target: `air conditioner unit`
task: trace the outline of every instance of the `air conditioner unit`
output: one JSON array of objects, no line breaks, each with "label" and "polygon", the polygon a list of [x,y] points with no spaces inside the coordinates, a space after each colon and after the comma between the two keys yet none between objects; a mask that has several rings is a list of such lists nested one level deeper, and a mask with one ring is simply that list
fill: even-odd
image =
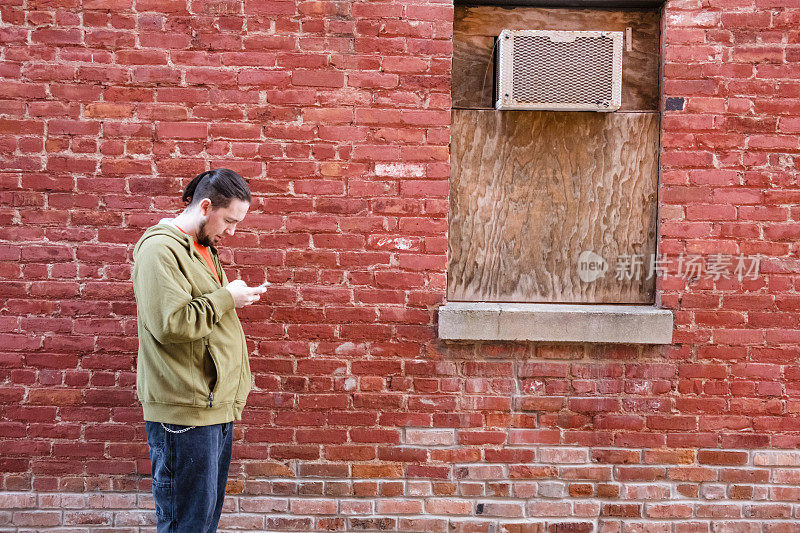
[{"label": "air conditioner unit", "polygon": [[497,95],[496,108],[503,110],[520,109],[535,110],[588,111],[610,112],[620,108],[621,96],[623,31],[563,31],[541,30],[505,30],[498,36]]}]

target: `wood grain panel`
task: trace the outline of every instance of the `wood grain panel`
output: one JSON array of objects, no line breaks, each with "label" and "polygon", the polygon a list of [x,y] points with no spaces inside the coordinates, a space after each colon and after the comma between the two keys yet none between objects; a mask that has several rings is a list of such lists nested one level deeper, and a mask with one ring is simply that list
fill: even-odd
[{"label": "wood grain panel", "polygon": [[452,108],[489,108],[493,107],[492,99],[493,87],[496,82],[492,48],[494,44],[494,37],[479,35],[463,35],[453,41],[453,66],[451,82]]},{"label": "wood grain panel", "polygon": [[[453,110],[452,119],[448,287],[448,299],[458,301],[575,302],[612,303],[653,303],[655,279],[646,280],[648,260],[641,279],[616,281],[614,270],[618,256],[625,254],[652,254],[655,249],[659,117],[657,113],[619,113]],[[590,249],[607,259],[610,269],[605,276],[589,284],[580,280],[576,266],[579,254]]]},{"label": "wood grain panel", "polygon": [[[454,48],[452,94],[454,108],[493,108],[491,90],[494,79],[492,52],[495,37],[504,29],[590,30],[623,31],[628,27],[632,28],[632,52],[623,47],[622,110],[657,110],[659,89],[659,26],[660,14],[656,11],[533,8],[525,7],[508,8],[487,6],[475,7],[457,6],[455,10],[454,27]],[[487,90],[474,90],[481,86],[485,77],[490,76]]]}]

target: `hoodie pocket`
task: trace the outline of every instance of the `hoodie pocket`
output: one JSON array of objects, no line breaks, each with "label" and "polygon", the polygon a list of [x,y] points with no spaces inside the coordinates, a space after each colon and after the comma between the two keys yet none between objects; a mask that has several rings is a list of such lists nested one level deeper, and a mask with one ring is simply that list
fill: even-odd
[{"label": "hoodie pocket", "polygon": [[244,340],[244,334],[242,330],[242,352],[241,367],[235,400],[236,402],[244,404],[251,390],[252,383],[251,371],[249,361],[249,356],[246,344]]},{"label": "hoodie pocket", "polygon": [[216,397],[222,379],[220,363],[210,346],[206,343],[205,349],[204,370],[206,396],[205,403],[207,407],[213,407],[215,402],[221,398]]}]

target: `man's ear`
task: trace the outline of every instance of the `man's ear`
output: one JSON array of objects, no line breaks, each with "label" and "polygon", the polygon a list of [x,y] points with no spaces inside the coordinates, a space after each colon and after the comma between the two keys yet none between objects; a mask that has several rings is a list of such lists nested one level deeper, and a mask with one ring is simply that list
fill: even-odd
[{"label": "man's ear", "polygon": [[209,212],[211,209],[211,200],[208,198],[204,198],[199,204],[200,214],[203,216],[208,216]]}]

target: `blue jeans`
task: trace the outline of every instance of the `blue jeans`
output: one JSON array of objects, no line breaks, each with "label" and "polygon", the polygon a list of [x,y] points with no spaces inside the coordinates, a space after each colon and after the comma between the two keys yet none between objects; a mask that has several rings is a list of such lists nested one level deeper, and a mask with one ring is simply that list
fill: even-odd
[{"label": "blue jeans", "polygon": [[157,533],[215,533],[218,524],[224,499],[232,448],[232,422],[207,426],[198,426],[184,432],[173,433],[187,428],[187,426],[146,421],[147,439],[151,457],[152,487],[157,519]]}]

